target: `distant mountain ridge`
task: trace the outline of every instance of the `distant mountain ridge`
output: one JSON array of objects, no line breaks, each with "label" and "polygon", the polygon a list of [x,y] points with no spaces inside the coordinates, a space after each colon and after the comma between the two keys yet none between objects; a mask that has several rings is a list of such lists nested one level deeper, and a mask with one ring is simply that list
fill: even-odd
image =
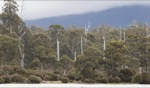
[{"label": "distant mountain ridge", "polygon": [[55,24],[59,24],[65,27],[68,27],[73,25],[79,27],[84,27],[87,23],[89,20],[92,24],[90,25],[93,27],[100,25],[104,25],[102,24],[118,27],[125,27],[129,26],[135,19],[138,22],[146,23],[144,22],[150,23],[150,7],[146,6],[142,6],[136,5],[134,6],[130,6],[114,8],[109,9],[104,11],[96,12],[91,12],[79,15],[70,15],[55,17],[46,18],[35,20],[29,20],[24,22],[29,26],[34,25],[40,27],[47,29],[48,29],[49,25]]}]

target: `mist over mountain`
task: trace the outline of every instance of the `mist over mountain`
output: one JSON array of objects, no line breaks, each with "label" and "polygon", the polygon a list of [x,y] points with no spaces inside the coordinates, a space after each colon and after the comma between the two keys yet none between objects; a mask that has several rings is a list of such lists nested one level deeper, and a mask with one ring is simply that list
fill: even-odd
[{"label": "mist over mountain", "polygon": [[[146,6],[141,6],[135,5],[137,6],[131,6],[121,7],[113,8],[106,10],[98,12],[91,12],[83,14],[77,15],[70,15],[55,17],[46,18],[35,20],[28,20],[24,22],[29,26],[33,25],[44,28],[44,29],[48,29],[49,25],[55,24],[59,24],[65,27],[68,27],[73,25],[79,27],[84,27],[87,23],[89,20],[92,24],[90,25],[93,27],[105,24],[106,25],[108,25],[116,27],[126,27],[128,26],[134,21],[145,23],[145,22],[150,23],[150,7]],[[42,13],[45,14],[47,13]]]}]

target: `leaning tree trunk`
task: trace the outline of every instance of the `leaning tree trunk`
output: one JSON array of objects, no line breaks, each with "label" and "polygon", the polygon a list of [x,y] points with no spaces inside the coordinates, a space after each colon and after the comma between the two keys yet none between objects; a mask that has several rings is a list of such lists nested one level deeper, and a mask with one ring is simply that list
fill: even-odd
[{"label": "leaning tree trunk", "polygon": [[25,57],[24,51],[24,47],[25,46],[21,47],[22,42],[21,44],[22,37],[25,33],[25,32],[19,36],[18,37],[19,42],[18,45],[19,50],[21,58],[21,68],[24,69],[24,55]]}]

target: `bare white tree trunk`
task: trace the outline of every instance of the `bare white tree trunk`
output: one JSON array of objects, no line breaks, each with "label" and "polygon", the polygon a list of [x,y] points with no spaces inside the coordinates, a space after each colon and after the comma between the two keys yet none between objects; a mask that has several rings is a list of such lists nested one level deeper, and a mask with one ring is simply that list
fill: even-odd
[{"label": "bare white tree trunk", "polygon": [[[87,38],[87,32],[88,32],[91,25],[90,21],[89,23],[88,21],[88,25],[87,28],[85,24],[85,35]],[[87,42],[87,39],[85,37],[85,42]]]},{"label": "bare white tree trunk", "polygon": [[122,33],[120,28],[120,40],[122,40]]},{"label": "bare white tree trunk", "polygon": [[103,57],[104,55],[103,59],[105,59],[105,53],[106,47],[105,36],[103,36],[103,43],[104,41],[103,46],[103,52],[104,50]]},{"label": "bare white tree trunk", "polygon": [[141,75],[142,71],[142,68],[140,66],[139,68],[139,72]]},{"label": "bare white tree trunk", "polygon": [[25,57],[24,50],[24,45],[22,49],[21,46],[22,42],[21,44],[22,37],[25,33],[25,32],[20,36],[18,38],[19,42],[18,47],[20,52],[21,58],[21,66],[23,70],[24,68],[24,55]]},{"label": "bare white tree trunk", "polygon": [[57,59],[59,62],[59,40],[57,38]]},{"label": "bare white tree trunk", "polygon": [[63,75],[64,73],[64,77],[66,75],[66,71],[65,69]]},{"label": "bare white tree trunk", "polygon": [[81,35],[81,55],[83,55],[83,40]]},{"label": "bare white tree trunk", "polygon": [[124,35],[124,43],[126,40],[125,32],[123,33]]},{"label": "bare white tree trunk", "polygon": [[74,61],[76,61],[76,50],[74,53]]}]

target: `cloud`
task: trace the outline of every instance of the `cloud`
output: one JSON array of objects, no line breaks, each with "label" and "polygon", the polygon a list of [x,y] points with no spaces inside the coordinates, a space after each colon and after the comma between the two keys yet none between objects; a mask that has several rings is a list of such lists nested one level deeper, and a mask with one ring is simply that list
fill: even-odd
[{"label": "cloud", "polygon": [[[111,8],[124,6],[135,5],[145,5],[149,6],[150,5],[150,1],[91,1],[93,0],[89,1],[68,1],[70,0],[66,1],[46,1],[48,0],[41,1],[43,0],[39,1],[35,1],[31,0],[32,1],[27,0],[29,1],[24,0],[24,5],[23,14],[22,16],[24,20],[30,20],[39,19],[47,17],[61,16],[63,15],[80,14],[86,13],[89,12],[94,12],[106,10]],[[17,2],[19,5],[20,6],[19,9],[20,10],[22,3],[21,1],[17,1]],[[4,5],[3,4],[1,0],[0,2],[0,6]],[[18,12],[19,16],[21,12]]]}]

